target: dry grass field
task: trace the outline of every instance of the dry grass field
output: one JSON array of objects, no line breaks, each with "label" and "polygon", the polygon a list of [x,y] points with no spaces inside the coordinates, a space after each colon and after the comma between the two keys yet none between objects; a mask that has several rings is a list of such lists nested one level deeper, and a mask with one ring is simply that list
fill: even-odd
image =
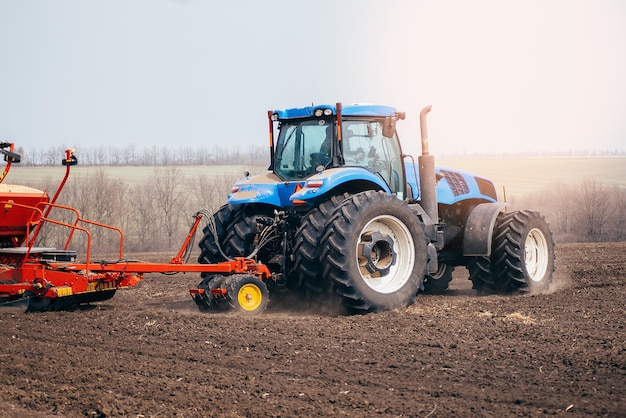
[{"label": "dry grass field", "polygon": [[[130,186],[154,177],[158,173],[167,169],[163,167],[139,166],[83,166],[79,165],[72,168],[71,177],[77,178],[91,175],[98,170],[103,170],[109,178],[123,182]],[[65,173],[65,168],[60,165],[56,167],[27,167],[13,166],[5,182],[13,184],[21,184],[31,186],[40,184],[43,179],[47,179],[54,185],[61,180]],[[219,166],[182,166],[176,167],[185,178],[191,178],[199,176],[205,176],[218,178],[223,175],[243,177],[245,169],[252,173],[261,173],[267,166],[246,167],[241,165],[221,165]]]}]

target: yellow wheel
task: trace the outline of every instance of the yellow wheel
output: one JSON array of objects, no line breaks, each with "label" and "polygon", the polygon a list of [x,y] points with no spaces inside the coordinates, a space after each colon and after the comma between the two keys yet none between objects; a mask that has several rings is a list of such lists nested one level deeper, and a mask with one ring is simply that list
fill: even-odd
[{"label": "yellow wheel", "polygon": [[248,283],[243,286],[239,289],[238,296],[238,302],[242,309],[249,311],[253,311],[261,305],[263,301],[263,297],[262,293],[260,289],[257,285]]},{"label": "yellow wheel", "polygon": [[265,310],[268,304],[269,300],[267,287],[264,282],[255,276],[251,275],[233,275],[223,284],[227,291],[227,296],[230,307],[243,314],[250,315],[259,314]]}]

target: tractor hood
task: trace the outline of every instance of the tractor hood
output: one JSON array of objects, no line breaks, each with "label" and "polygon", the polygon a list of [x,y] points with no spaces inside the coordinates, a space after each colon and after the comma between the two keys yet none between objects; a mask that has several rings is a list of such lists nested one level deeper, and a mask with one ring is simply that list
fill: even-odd
[{"label": "tractor hood", "polygon": [[[498,201],[494,184],[489,180],[479,176],[470,173],[438,166],[436,168],[437,185],[436,189],[437,197],[437,203],[450,205],[465,200],[475,198],[493,202]],[[411,187],[413,192],[413,198],[420,201],[419,173],[415,164],[406,161],[405,166],[407,182]]]}]

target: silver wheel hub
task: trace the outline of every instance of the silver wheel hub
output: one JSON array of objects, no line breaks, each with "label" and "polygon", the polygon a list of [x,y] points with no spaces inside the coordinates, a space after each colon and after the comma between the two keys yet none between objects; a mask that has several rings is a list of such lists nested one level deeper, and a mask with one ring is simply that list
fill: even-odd
[{"label": "silver wheel hub", "polygon": [[386,294],[396,292],[405,285],[411,276],[415,263],[415,247],[412,235],[404,223],[394,216],[382,215],[372,219],[361,231],[357,244],[357,254],[356,261],[361,276],[366,285],[377,292]]},{"label": "silver wheel hub", "polygon": [[369,272],[373,276],[379,277],[388,274],[391,266],[395,264],[397,255],[394,251],[394,243],[391,237],[376,231],[372,233],[366,233],[361,236],[359,264]]}]

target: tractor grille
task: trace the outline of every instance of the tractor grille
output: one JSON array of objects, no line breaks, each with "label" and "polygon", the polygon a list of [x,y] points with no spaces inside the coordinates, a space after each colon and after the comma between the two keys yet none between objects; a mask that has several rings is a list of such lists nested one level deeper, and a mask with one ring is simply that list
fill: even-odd
[{"label": "tractor grille", "polygon": [[445,178],[449,185],[454,195],[457,196],[467,194],[469,193],[469,188],[464,178],[458,173],[446,170],[441,170],[441,172]]}]

